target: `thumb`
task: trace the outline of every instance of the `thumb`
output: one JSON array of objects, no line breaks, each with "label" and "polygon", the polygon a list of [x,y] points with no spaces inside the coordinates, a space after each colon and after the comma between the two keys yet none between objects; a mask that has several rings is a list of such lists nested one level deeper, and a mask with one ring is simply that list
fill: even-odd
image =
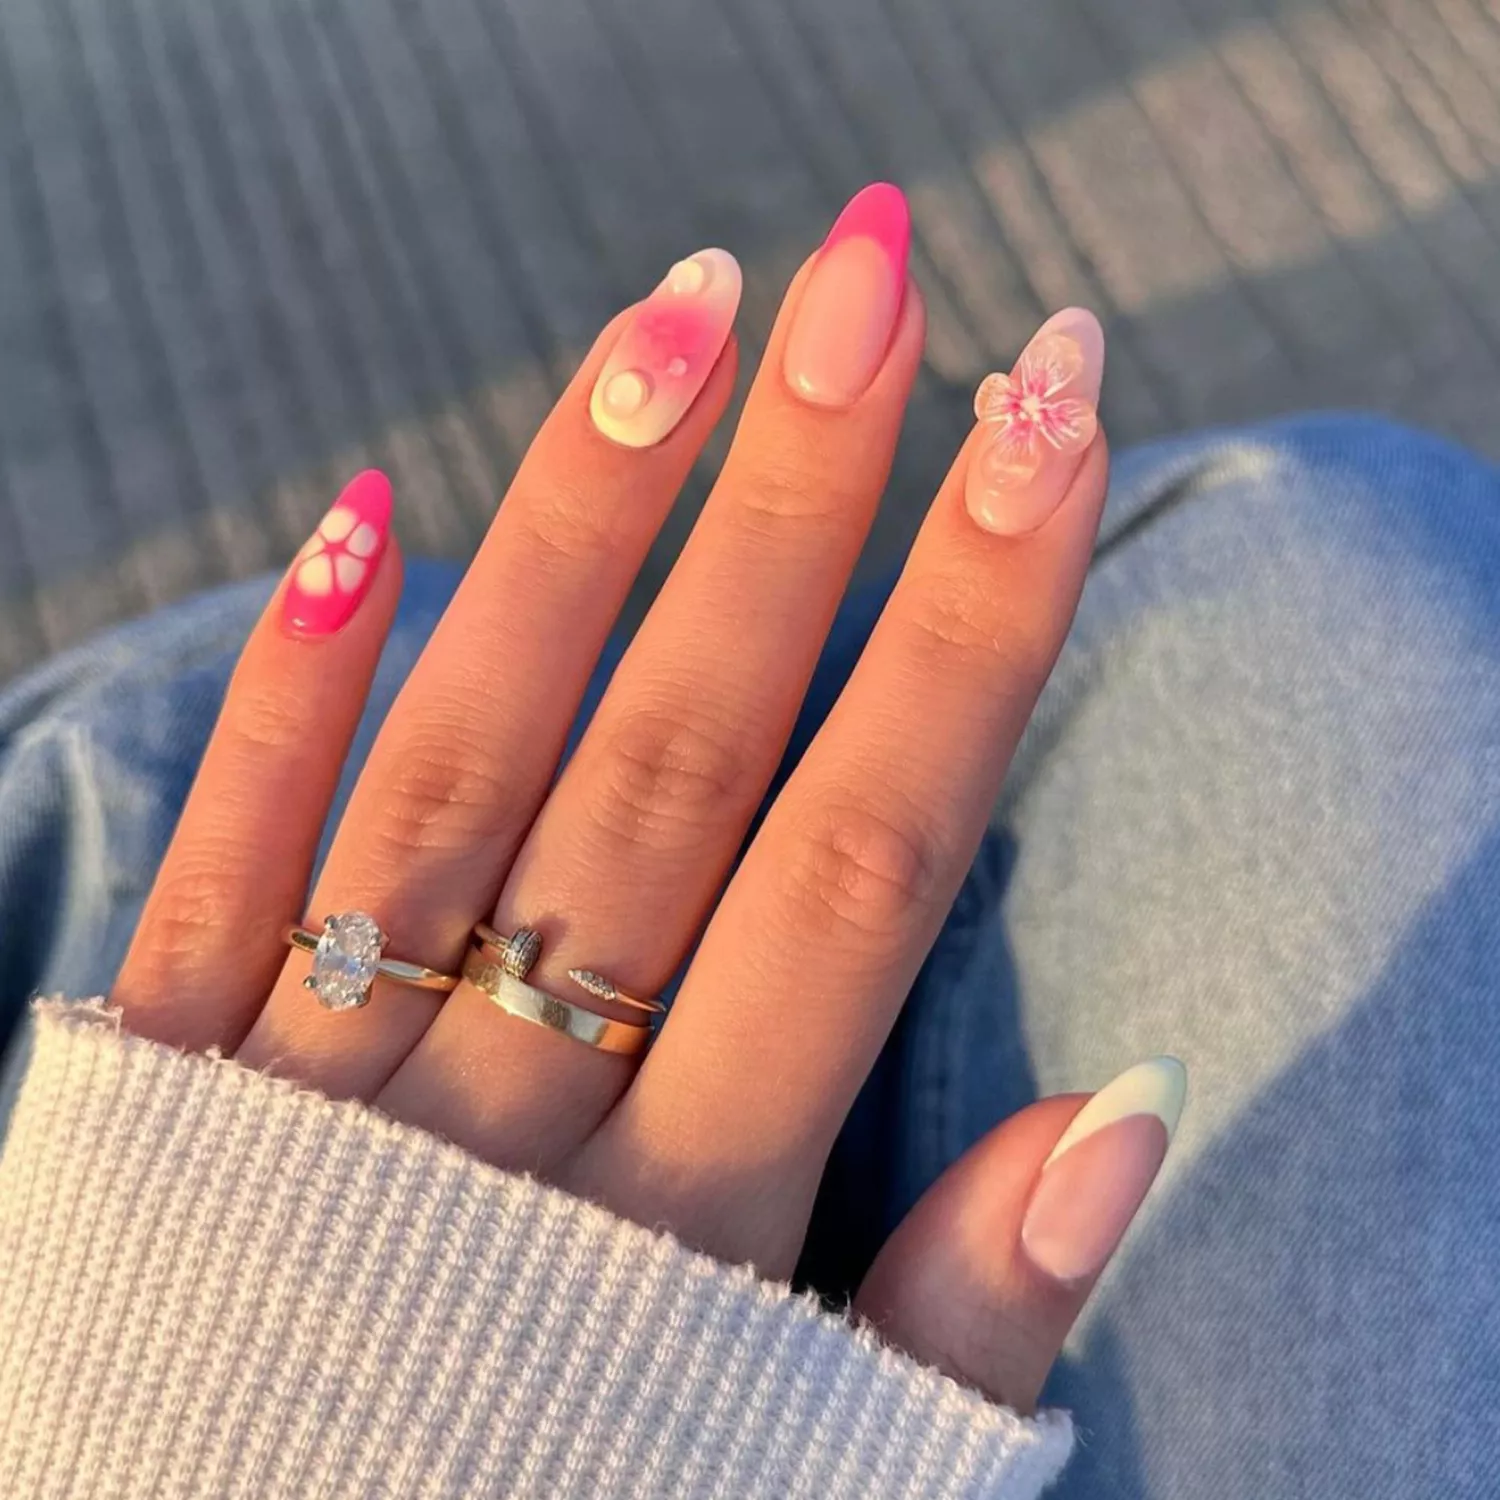
[{"label": "thumb", "polygon": [[1185,1101],[1187,1071],[1175,1058],[1161,1057],[1130,1068],[1093,1096],[1069,1095],[1043,1100],[1017,1113],[980,1140],[929,1189],[882,1248],[855,1298],[854,1306],[893,1344],[1022,1412],[1030,1411],[1070,1328],[1156,1177]]}]

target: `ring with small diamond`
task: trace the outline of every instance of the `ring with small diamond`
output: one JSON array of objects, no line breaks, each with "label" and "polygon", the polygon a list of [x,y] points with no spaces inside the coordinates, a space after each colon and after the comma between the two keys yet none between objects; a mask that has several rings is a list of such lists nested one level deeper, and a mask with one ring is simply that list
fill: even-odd
[{"label": "ring with small diamond", "polygon": [[592,998],[616,1003],[644,1015],[640,1020],[617,1020],[554,995],[526,981],[541,952],[541,936],[535,929],[523,927],[508,938],[483,922],[473,929],[472,945],[462,973],[465,980],[508,1014],[566,1035],[602,1051],[630,1055],[642,1053],[653,1037],[649,1017],[666,1012],[659,999],[643,999],[621,991],[611,980],[588,968],[569,969],[570,980]]},{"label": "ring with small diamond", "polygon": [[507,938],[485,923],[477,923],[473,931],[474,941],[498,961],[506,973],[519,980],[525,980],[541,954],[542,939],[540,933],[533,928],[523,927]]},{"label": "ring with small diamond", "polygon": [[359,1008],[368,1002],[374,981],[379,976],[411,987],[447,993],[456,987],[459,977],[383,955],[389,938],[369,914],[356,911],[328,916],[320,933],[294,924],[285,930],[287,944],[312,955],[312,968],[303,983],[326,1009],[337,1011]]},{"label": "ring with small diamond", "polygon": [[[473,939],[476,946],[515,979],[525,981],[540,955],[542,943],[541,935],[535,928],[521,927],[508,938],[487,924],[478,922],[473,929]],[[610,979],[589,968],[572,968],[567,971],[569,979],[591,997],[652,1015],[664,1014],[667,1008],[660,1000],[635,996],[621,989]]]},{"label": "ring with small diamond", "polygon": [[584,968],[571,968],[567,974],[574,984],[595,998],[651,1014],[664,1014],[667,1008],[659,999],[639,997],[621,990],[613,981],[595,971]]}]

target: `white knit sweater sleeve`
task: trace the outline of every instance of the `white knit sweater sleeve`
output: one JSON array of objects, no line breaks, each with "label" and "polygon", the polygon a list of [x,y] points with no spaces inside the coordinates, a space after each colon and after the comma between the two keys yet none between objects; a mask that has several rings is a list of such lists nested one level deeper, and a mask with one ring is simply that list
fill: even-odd
[{"label": "white knit sweater sleeve", "polygon": [[525,1177],[495,1171],[453,1146],[356,1104],[336,1103],[222,1060],[184,1055],[123,1033],[100,1007],[44,1003],[36,1008],[29,1061],[0,1159],[0,1496],[171,1500],[226,1496],[386,1500],[512,1497],[516,1500],[728,1500],[1029,1500],[1065,1461],[1072,1433],[1060,1414],[1022,1421],[807,1299]]}]

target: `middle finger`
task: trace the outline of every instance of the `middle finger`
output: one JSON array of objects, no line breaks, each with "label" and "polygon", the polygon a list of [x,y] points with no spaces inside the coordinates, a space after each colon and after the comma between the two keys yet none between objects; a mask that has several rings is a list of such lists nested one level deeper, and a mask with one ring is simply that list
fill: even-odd
[{"label": "middle finger", "polygon": [[[566,975],[573,965],[603,973],[629,993],[653,995],[669,981],[700,928],[778,763],[821,647],[883,490],[923,341],[923,305],[907,279],[908,211],[899,189],[879,183],[857,195],[789,291],[726,464],[683,553],[614,678],[577,751],[533,825],[500,895],[494,923],[502,932],[529,925],[545,938],[535,982],[584,1004]],[[483,994],[462,985],[381,1096],[387,1110],[434,1127],[490,1160],[544,1169],[588,1135],[629,1077],[628,1061],[497,1014]]]}]

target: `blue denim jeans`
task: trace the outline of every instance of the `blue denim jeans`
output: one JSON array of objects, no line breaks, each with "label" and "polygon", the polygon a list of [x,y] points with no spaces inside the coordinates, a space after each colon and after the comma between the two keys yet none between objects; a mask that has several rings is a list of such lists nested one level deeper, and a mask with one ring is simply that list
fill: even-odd
[{"label": "blue denim jeans", "polygon": [[[1067,1497],[1491,1497],[1500,1485],[1500,928],[1500,473],[1436,440],[1371,420],[1326,416],[1163,444],[1121,458],[1080,617],[1014,766],[973,873],[836,1152],[803,1269],[817,1285],[847,1284],[896,1215],[979,1133],[1037,1094],[1098,1085],[1138,1057],[1169,1049],[1188,1061],[1193,1095],[1160,1185],[1075,1331],[1048,1395],[1076,1411],[1085,1440],[1060,1490]],[[107,990],[202,749],[239,644],[270,586],[264,580],[197,598],[62,657],[0,697],[0,1022],[14,1020],[28,992]],[[415,566],[349,775],[448,597],[453,570]],[[851,602],[820,669],[791,757],[827,709],[879,604],[878,593]]]}]

